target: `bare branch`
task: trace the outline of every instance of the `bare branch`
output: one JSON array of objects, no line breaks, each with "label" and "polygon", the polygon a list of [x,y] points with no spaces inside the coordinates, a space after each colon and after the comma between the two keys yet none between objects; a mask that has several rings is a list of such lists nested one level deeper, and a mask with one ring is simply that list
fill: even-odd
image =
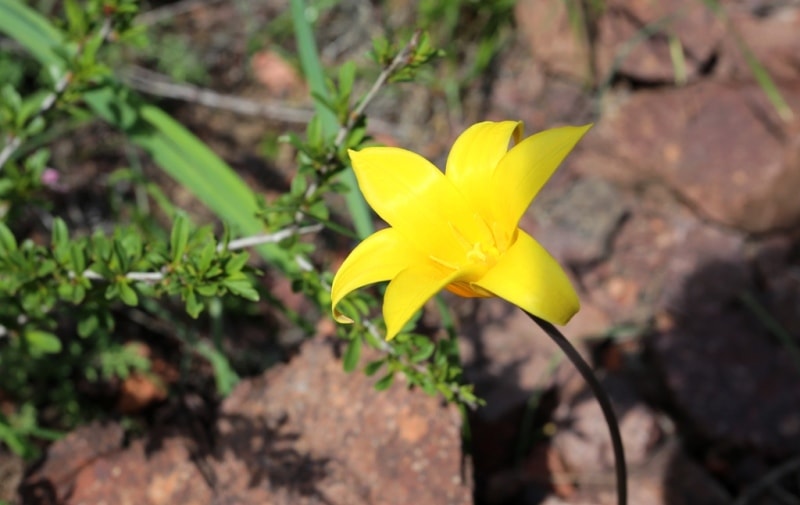
[{"label": "bare branch", "polygon": [[290,123],[307,124],[313,116],[313,111],[305,108],[291,107],[275,101],[256,101],[236,96],[223,94],[207,89],[187,84],[174,83],[167,76],[136,66],[130,66],[122,76],[123,80],[128,86],[147,94],[176,99],[199,104],[212,108],[227,110],[240,114],[252,116],[258,116]]}]

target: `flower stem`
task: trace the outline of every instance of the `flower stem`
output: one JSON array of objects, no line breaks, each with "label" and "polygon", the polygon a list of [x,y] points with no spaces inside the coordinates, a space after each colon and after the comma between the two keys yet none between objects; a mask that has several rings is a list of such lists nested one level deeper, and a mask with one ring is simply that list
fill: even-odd
[{"label": "flower stem", "polygon": [[551,339],[558,345],[579,372],[591,389],[599,404],[609,429],[614,454],[618,505],[627,505],[627,474],[624,451],[618,421],[614,412],[608,395],[602,387],[590,367],[574,347],[555,326],[530,313],[526,312],[529,317],[546,332]]}]

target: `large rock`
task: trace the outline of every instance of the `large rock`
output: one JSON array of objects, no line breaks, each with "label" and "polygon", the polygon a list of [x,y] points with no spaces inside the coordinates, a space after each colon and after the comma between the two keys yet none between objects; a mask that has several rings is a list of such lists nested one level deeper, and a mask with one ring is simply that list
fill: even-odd
[{"label": "large rock", "polygon": [[[797,344],[794,335],[787,333],[789,341],[783,341],[780,332],[799,327],[796,306],[791,319],[779,320],[774,318],[774,304],[788,293],[759,291],[772,284],[764,279],[754,282],[740,264],[721,261],[707,263],[682,282],[683,292],[672,304],[668,318],[663,319],[651,341],[652,355],[676,406],[690,429],[703,438],[728,447],[745,449],[767,458],[787,457],[800,451],[800,388],[790,386],[800,381],[800,357],[796,353]],[[795,280],[793,301],[797,301],[800,290]],[[779,272],[782,277],[790,276],[795,267]]]},{"label": "large rock", "polygon": [[[768,15],[760,16],[730,8],[730,22],[734,30],[729,30],[723,41],[719,59],[714,70],[715,78],[727,80],[751,80],[753,76],[753,68],[747,57],[747,51],[777,82],[792,82],[800,78],[800,39],[797,35],[800,30],[800,6],[795,2],[793,6],[779,6],[773,9],[767,9]],[[800,110],[795,110],[795,114],[800,114]]]},{"label": "large rock", "polygon": [[399,381],[386,392],[376,392],[372,386],[373,380],[361,373],[345,374],[331,344],[318,340],[307,342],[297,357],[255,379],[243,381],[221,407],[214,427],[167,426],[123,449],[119,437],[113,439],[113,450],[108,452],[109,443],[96,444],[97,430],[81,430],[52,446],[41,469],[30,476],[25,485],[26,504],[76,504],[103,503],[147,505],[174,504],[324,504],[335,505],[430,503],[460,505],[471,504],[471,484],[462,480],[460,418],[456,409],[443,407],[438,399],[408,389]]},{"label": "large rock", "polygon": [[[754,84],[727,85],[715,82],[704,82],[679,89],[643,91],[606,108],[604,118],[587,136],[582,150],[576,153],[575,165],[587,173],[609,177],[629,185],[662,183],[679,195],[700,215],[728,226],[755,233],[787,228],[800,224],[800,202],[796,188],[800,187],[800,122],[786,123],[779,118],[760,87]],[[800,111],[800,85],[782,88],[785,97],[794,110]]]},{"label": "large rock", "polygon": [[521,32],[525,38],[535,61],[540,63],[549,73],[566,76],[582,83],[587,83],[591,81],[592,74],[589,44],[583,20],[583,9],[574,3],[576,11],[570,14],[567,2],[560,0],[519,0],[515,7],[515,18]]},{"label": "large rock", "polygon": [[[731,497],[707,472],[688,457],[676,440],[672,439],[661,445],[655,453],[643,464],[629,467],[628,500],[630,504],[655,505],[722,505],[731,503]],[[610,471],[599,475],[588,476],[578,492],[567,497],[552,496],[543,501],[529,502],[541,505],[614,505],[618,503],[613,478]]]},{"label": "large rock", "polygon": [[[596,70],[600,79],[607,79],[613,75],[620,75],[638,82],[663,83],[691,81],[697,78],[715,55],[724,31],[723,23],[704,3],[694,0],[651,1],[647,0],[609,0],[604,3],[603,13],[596,22],[595,58]],[[683,61],[679,63],[675,58],[676,50]]]}]

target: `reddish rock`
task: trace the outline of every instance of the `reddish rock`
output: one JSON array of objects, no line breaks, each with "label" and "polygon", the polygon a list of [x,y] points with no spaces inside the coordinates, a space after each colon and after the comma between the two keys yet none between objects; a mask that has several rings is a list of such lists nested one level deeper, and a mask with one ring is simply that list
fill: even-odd
[{"label": "reddish rock", "polygon": [[[554,446],[568,471],[581,479],[614,467],[614,460],[608,428],[596,399],[585,384],[581,377],[575,374],[575,379],[582,387],[562,399],[552,418],[557,430],[552,440]],[[663,435],[657,414],[645,405],[633,388],[631,384],[613,376],[608,376],[602,382],[605,390],[612,399],[619,422],[628,465],[634,467],[641,465],[651,457],[654,448]]]},{"label": "reddish rock", "polygon": [[588,83],[592,81],[590,50],[586,32],[583,9],[577,2],[573,4],[577,12],[569,13],[567,2],[559,0],[520,0],[515,5],[515,20],[525,38],[533,56],[533,60],[540,63],[549,73],[567,76],[581,83]]},{"label": "reddish rock", "polygon": [[[575,153],[574,165],[587,174],[600,175],[631,185],[650,183],[664,184],[678,194],[702,216],[748,232],[764,232],[791,227],[800,223],[800,201],[795,190],[800,184],[800,121],[790,124],[782,122],[766,99],[762,89],[754,84],[726,85],[714,82],[704,82],[680,89],[643,91],[615,106],[608,106],[605,117],[587,136],[582,150]],[[794,109],[800,111],[800,86],[782,88],[785,97]]]},{"label": "reddish rock", "polygon": [[[159,427],[165,430],[121,449],[121,436],[114,440],[112,452],[102,452],[107,444],[97,443],[98,430],[80,430],[52,446],[42,467],[26,481],[26,503],[72,505],[102,503],[149,505],[172,504],[325,504],[335,505],[428,503],[462,505],[471,504],[471,484],[462,480],[460,418],[457,408],[441,406],[440,401],[417,390],[411,391],[399,380],[388,391],[378,392],[372,387],[374,380],[361,373],[345,374],[331,344],[318,340],[305,343],[299,355],[288,364],[274,368],[257,379],[243,381],[221,407],[213,433],[201,439],[171,434],[182,431],[177,427]],[[186,433],[201,432],[186,426]]]},{"label": "reddish rock", "polygon": [[377,392],[371,387],[374,380],[358,372],[345,374],[330,345],[319,341],[310,341],[303,346],[300,355],[287,365],[272,370],[259,379],[243,382],[223,404],[219,424],[218,476],[221,485],[240,489],[246,484],[268,499],[251,503],[285,503],[298,504],[326,502],[333,504],[405,504],[415,501],[420,503],[471,504],[471,486],[461,480],[460,418],[456,409],[441,406],[440,401],[417,390],[409,391],[400,380],[386,392]]},{"label": "reddish rock", "polygon": [[466,380],[475,385],[476,394],[486,401],[486,405],[477,410],[476,415],[486,421],[497,421],[524,404],[534,392],[549,389],[559,380],[554,356],[558,353],[558,347],[519,308],[499,299],[456,299],[454,303],[460,322],[460,350]]},{"label": "reddish rock", "polygon": [[[537,239],[559,260],[570,265],[587,265],[604,259],[610,254],[614,236],[620,228],[629,211],[631,198],[607,181],[594,177],[586,177],[571,181],[567,184],[550,184],[534,201],[531,211],[523,221],[522,226],[533,231]],[[528,222],[532,222],[531,227],[527,226]]]},{"label": "reddish rock", "polygon": [[[610,0],[605,2],[603,12],[596,23],[595,60],[598,75],[602,80],[618,74],[640,82],[659,83],[679,82],[681,77],[687,81],[695,80],[714,56],[724,31],[724,26],[718,17],[701,2],[690,0],[655,1],[645,0]],[[683,70],[677,69],[673,51],[679,51],[683,61]]]},{"label": "reddish rock", "polygon": [[[696,270],[715,258],[738,262],[744,259],[744,240],[741,235],[704,222],[696,217],[689,209],[681,205],[663,188],[653,187],[641,192],[640,197],[630,208],[630,215],[613,238],[608,259],[582,271],[581,284],[586,291],[583,298],[587,304],[594,305],[609,316],[613,325],[634,325],[644,329],[662,311],[669,307],[672,301],[684,288],[686,279]],[[729,273],[728,278],[709,281],[709,287],[715,286],[719,290],[736,290],[741,284],[733,283]],[[735,279],[743,279],[745,273],[742,266]]]},{"label": "reddish rock", "polygon": [[24,480],[21,490],[24,503],[41,504],[56,504],[73,491],[76,476],[102,458],[116,452],[123,446],[124,432],[121,426],[112,423],[106,424],[95,423],[79,428],[54,444],[48,449],[46,457],[41,465]]},{"label": "reddish rock", "polygon": [[[656,365],[677,407],[690,428],[708,440],[773,457],[785,457],[800,451],[800,389],[786,385],[797,383],[800,373],[792,353],[771,330],[765,317],[772,313],[768,293],[761,299],[755,285],[737,279],[739,266],[722,263],[713,263],[702,268],[684,282],[684,295],[674,302],[672,312],[674,321],[664,332],[654,335],[651,344]],[[734,285],[729,291],[718,286],[726,282]]]},{"label": "reddish rock", "polygon": [[[731,497],[705,470],[688,458],[676,440],[668,440],[657,449],[645,463],[629,466],[628,502],[632,504],[661,505],[723,505],[731,503]],[[590,475],[581,483],[580,491],[569,498],[551,496],[542,502],[534,502],[543,505],[617,505],[617,499],[613,477],[610,472]]]},{"label": "reddish rock", "polygon": [[22,480],[23,475],[25,471],[25,461],[19,456],[10,452],[4,448],[0,448],[0,503],[13,503],[17,495],[17,488]]},{"label": "reddish rock", "polygon": [[76,505],[104,503],[123,505],[170,505],[175,504],[198,505],[212,503],[215,493],[205,479],[200,465],[195,462],[185,440],[177,437],[164,440],[156,451],[148,451],[145,442],[141,440],[136,441],[127,449],[97,460],[82,469],[75,478],[73,492],[65,497],[63,503]]},{"label": "reddish rock", "polygon": [[[729,9],[731,29],[727,30],[720,53],[720,58],[714,70],[714,76],[719,79],[728,80],[753,80],[752,66],[748,62],[746,52],[749,51],[759,64],[765,68],[772,78],[778,82],[792,82],[800,78],[800,39],[797,35],[800,30],[800,9],[796,3],[793,7],[784,6],[769,10],[767,16],[758,16],[735,9]],[[800,114],[800,110],[794,109],[795,114]]]}]

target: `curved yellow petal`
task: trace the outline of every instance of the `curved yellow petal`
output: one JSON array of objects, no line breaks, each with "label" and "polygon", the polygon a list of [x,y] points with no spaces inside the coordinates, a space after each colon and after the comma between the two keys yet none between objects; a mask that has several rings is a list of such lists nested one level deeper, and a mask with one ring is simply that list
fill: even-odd
[{"label": "curved yellow petal", "polygon": [[434,255],[444,263],[456,263],[463,259],[464,247],[471,247],[474,243],[488,240],[492,236],[476,209],[472,208],[451,182],[436,167],[423,157],[407,150],[390,147],[373,147],[349,152],[359,186],[365,198],[375,212],[422,252]]},{"label": "curved yellow petal", "polygon": [[485,212],[498,203],[496,197],[488,191],[492,175],[498,163],[509,150],[509,143],[513,135],[515,142],[519,142],[522,134],[522,123],[518,121],[491,122],[487,121],[473,125],[463,132],[456,140],[449,154],[445,174],[468,200],[473,205]]},{"label": "curved yellow petal", "polygon": [[474,284],[496,295],[543,319],[555,324],[566,324],[569,320],[580,308],[579,299],[567,276],[558,263],[541,245],[525,232],[518,230],[517,239],[509,249],[499,258],[498,263]]},{"label": "curved yellow petal", "polygon": [[353,321],[337,310],[337,305],[350,292],[367,285],[382,281],[390,280],[410,265],[418,262],[425,261],[408,242],[395,230],[391,228],[386,228],[375,233],[365,239],[350,253],[336,273],[331,286],[332,310],[335,320],[341,323],[348,323]]},{"label": "curved yellow petal", "polygon": [[515,146],[500,160],[492,178],[491,191],[498,199],[494,208],[496,217],[502,229],[509,233],[515,229],[522,215],[526,210],[535,196],[567,155],[586,132],[591,128],[592,124],[579,127],[568,126],[546,130],[529,137]]},{"label": "curved yellow petal", "polygon": [[387,328],[386,340],[390,340],[395,337],[417,311],[432,297],[458,276],[458,272],[444,270],[431,264],[422,263],[413,265],[399,273],[388,285],[384,298],[383,313]]}]

